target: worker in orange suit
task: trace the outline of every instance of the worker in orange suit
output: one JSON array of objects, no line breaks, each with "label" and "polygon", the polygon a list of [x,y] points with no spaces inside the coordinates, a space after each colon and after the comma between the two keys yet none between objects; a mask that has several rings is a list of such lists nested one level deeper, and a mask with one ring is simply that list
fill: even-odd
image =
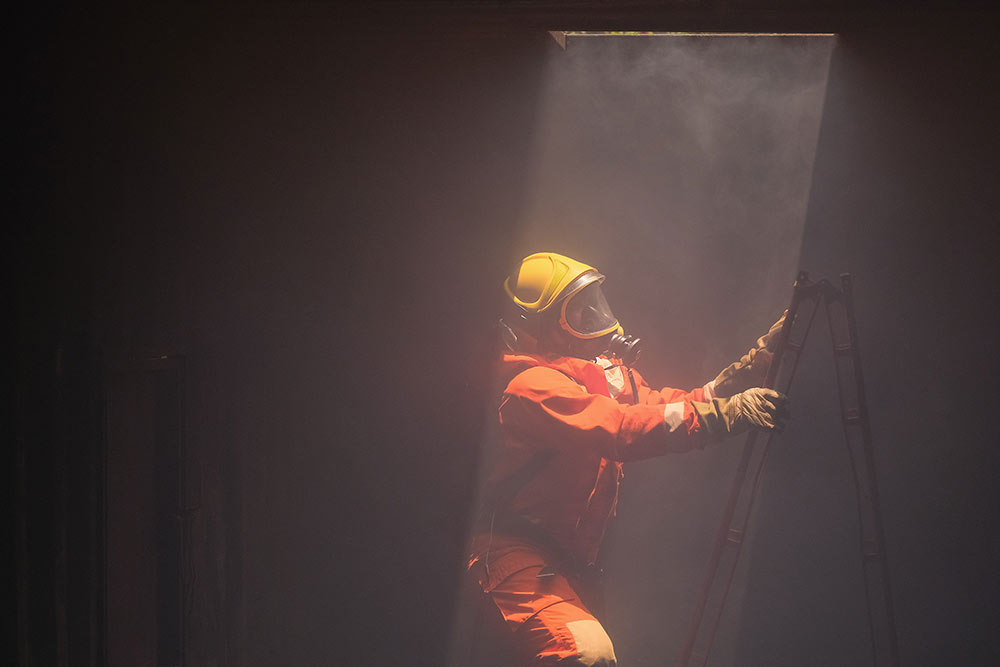
[{"label": "worker in orange suit", "polygon": [[469,571],[492,607],[501,615],[524,665],[617,665],[612,642],[595,614],[600,608],[598,553],[607,525],[615,513],[623,462],[694,449],[748,429],[780,427],[786,417],[784,395],[761,387],[783,318],[744,356],[704,386],[689,391],[667,388],[654,391],[631,365],[638,353],[639,340],[625,334],[600,289],[605,277],[592,267],[557,253],[536,253],[525,258],[506,281],[507,311],[500,323],[505,349],[500,366],[505,387],[499,405],[499,447],[485,480],[485,496],[472,540]]}]

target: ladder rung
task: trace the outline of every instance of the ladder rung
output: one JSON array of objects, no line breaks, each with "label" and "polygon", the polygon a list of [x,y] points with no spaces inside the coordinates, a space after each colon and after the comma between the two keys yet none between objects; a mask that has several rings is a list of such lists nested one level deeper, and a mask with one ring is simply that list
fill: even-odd
[{"label": "ladder rung", "polygon": [[878,543],[875,539],[865,539],[863,542],[863,556],[867,559],[871,560],[878,559],[882,553]]},{"label": "ladder rung", "polygon": [[742,543],[743,539],[743,533],[740,529],[734,528],[729,528],[727,536],[727,541],[734,545],[738,545]]},{"label": "ladder rung", "polygon": [[844,406],[842,410],[842,417],[844,421],[849,422],[855,422],[860,420],[860,406],[852,406],[848,407]]}]

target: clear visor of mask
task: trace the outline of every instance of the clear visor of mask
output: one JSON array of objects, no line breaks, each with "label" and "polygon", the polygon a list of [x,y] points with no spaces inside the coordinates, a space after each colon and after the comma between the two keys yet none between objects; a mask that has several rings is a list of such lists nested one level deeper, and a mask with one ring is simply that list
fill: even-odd
[{"label": "clear visor of mask", "polygon": [[619,322],[612,312],[602,291],[599,282],[593,282],[569,298],[565,305],[564,312],[564,319],[567,326],[575,333],[583,337],[591,337],[605,334],[617,328]]}]

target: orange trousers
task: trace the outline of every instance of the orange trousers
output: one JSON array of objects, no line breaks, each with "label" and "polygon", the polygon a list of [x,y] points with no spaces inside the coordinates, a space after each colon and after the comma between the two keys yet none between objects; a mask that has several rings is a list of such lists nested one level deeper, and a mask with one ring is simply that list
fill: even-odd
[{"label": "orange trousers", "polygon": [[573,583],[568,578],[545,567],[545,557],[535,551],[520,547],[491,554],[491,560],[479,559],[472,564],[472,574],[477,577],[481,588],[500,612],[510,633],[517,653],[525,666],[558,665],[562,666],[611,667],[617,664],[612,643],[605,630],[578,595]]}]

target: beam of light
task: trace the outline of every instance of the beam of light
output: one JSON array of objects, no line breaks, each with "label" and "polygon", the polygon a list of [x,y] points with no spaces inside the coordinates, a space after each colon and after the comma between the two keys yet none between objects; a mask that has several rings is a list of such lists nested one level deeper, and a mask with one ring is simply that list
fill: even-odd
[{"label": "beam of light", "polygon": [[[544,69],[532,164],[523,165],[530,183],[519,218],[512,226],[516,259],[534,251],[556,251],[592,264],[608,276],[604,287],[615,312],[629,332],[642,336],[646,345],[639,369],[654,386],[698,387],[745,350],[784,309],[797,270],[831,56],[836,40],[833,33],[554,32],[552,38],[585,37],[568,50],[552,49]],[[611,580],[606,624],[623,664],[657,664],[678,651],[714,533],[738,450],[719,446],[701,452],[629,464],[627,486],[616,523],[605,545]],[[719,634],[718,659],[730,663],[739,632],[741,593],[738,581]],[[495,419],[495,404],[486,413]]]}]

